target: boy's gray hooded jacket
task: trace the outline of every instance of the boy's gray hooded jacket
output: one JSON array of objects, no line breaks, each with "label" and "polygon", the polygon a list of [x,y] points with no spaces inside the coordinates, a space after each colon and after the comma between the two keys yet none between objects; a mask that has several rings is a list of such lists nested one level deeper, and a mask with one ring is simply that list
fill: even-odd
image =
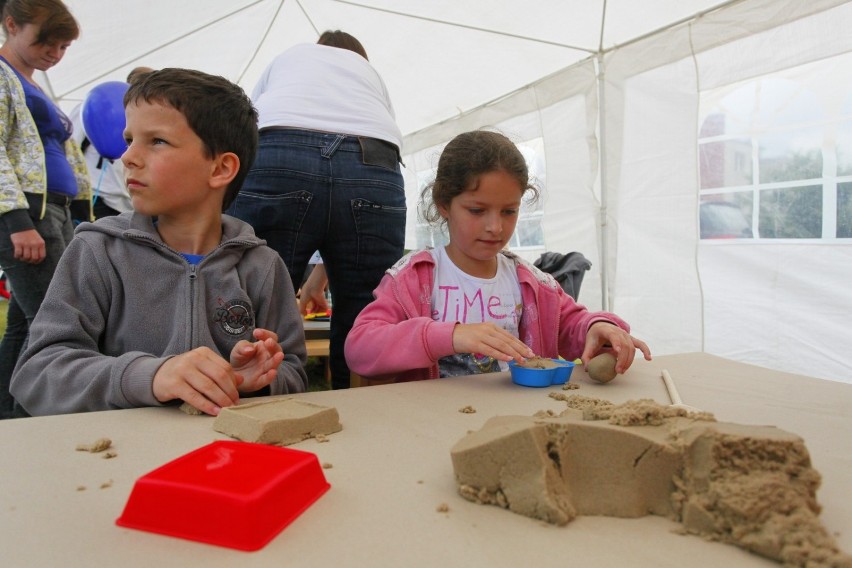
[{"label": "boy's gray hooded jacket", "polygon": [[179,254],[162,242],[149,216],[128,213],[81,225],[61,259],[43,303],[30,329],[29,343],[20,358],[12,379],[12,394],[29,414],[40,415],[162,405],[153,397],[152,384],[155,373],[168,358],[205,345],[228,360],[233,346],[241,339],[252,341],[255,326],[276,332],[285,357],[271,386],[271,395],[306,391],[304,330],[288,271],[277,253],[263,244],[248,224],[228,216],[222,216],[223,242],[194,267]]}]

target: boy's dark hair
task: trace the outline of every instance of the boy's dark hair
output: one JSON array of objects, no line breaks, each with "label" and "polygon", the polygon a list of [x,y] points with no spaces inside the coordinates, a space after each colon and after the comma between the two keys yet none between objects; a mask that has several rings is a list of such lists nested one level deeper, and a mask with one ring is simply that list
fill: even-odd
[{"label": "boy's dark hair", "polygon": [[54,42],[68,42],[78,39],[80,32],[79,25],[65,4],[60,0],[6,0],[0,2],[0,14],[4,31],[9,32],[5,28],[5,20],[8,15],[20,26],[28,24],[40,24],[39,34],[35,41],[36,46]]},{"label": "boy's dark hair", "polygon": [[317,44],[344,49],[357,53],[369,61],[365,48],[354,36],[340,30],[326,30],[318,39]]},{"label": "boy's dark hair", "polygon": [[477,189],[480,175],[494,171],[503,170],[515,179],[521,187],[522,194],[532,193],[527,202],[533,202],[539,197],[539,189],[531,183],[525,158],[515,144],[504,135],[491,131],[478,130],[459,134],[446,145],[440,156],[435,180],[424,189],[421,195],[421,201],[424,206],[422,214],[425,220],[431,223],[439,223],[443,221],[438,206],[449,208],[451,201],[463,192]]},{"label": "boy's dark hair", "polygon": [[240,159],[240,166],[237,174],[227,188],[223,202],[223,211],[228,208],[236,197],[254,159],[258,143],[257,112],[249,98],[241,88],[223,77],[212,75],[195,70],[174,68],[166,68],[147,73],[131,84],[124,97],[124,106],[141,100],[148,103],[158,103],[170,106],[184,115],[190,127],[202,141],[208,158],[227,152],[233,152]]}]

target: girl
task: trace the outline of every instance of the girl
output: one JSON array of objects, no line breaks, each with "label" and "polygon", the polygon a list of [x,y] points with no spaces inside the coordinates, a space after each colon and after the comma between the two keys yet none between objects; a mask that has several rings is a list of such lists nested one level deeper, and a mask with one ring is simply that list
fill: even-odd
[{"label": "girl", "polygon": [[616,372],[623,373],[631,366],[637,347],[649,361],[651,353],[645,343],[629,335],[629,326],[615,314],[589,311],[566,294],[552,277],[504,249],[515,229],[522,198],[527,191],[538,197],[537,189],[530,184],[528,170],[522,154],[508,138],[495,132],[475,131],[459,135],[446,146],[440,158],[435,182],[422,193],[425,200],[431,192],[431,203],[426,220],[446,222],[450,240],[446,247],[412,252],[389,269],[374,293],[375,300],[360,313],[346,341],[346,359],[354,372],[372,378],[391,378],[398,382],[505,370],[507,362],[537,355],[554,358],[560,355],[569,360],[579,357],[586,363],[601,351],[610,350],[617,356]]},{"label": "girl", "polygon": [[39,309],[60,257],[73,235],[73,225],[70,210],[73,202],[80,218],[91,220],[90,184],[82,154],[71,138],[70,121],[34,81],[35,71],[46,71],[61,61],[67,49],[79,34],[79,25],[61,0],[0,0],[0,13],[5,40],[0,48],[0,267],[8,279],[12,293],[8,308],[7,326],[0,347],[0,417],[19,415],[8,389],[12,372],[28,334],[29,326]]}]

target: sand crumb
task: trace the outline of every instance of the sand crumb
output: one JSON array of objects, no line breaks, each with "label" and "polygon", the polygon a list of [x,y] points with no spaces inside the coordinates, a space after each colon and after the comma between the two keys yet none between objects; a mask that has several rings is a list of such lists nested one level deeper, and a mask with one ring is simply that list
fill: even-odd
[{"label": "sand crumb", "polygon": [[564,401],[570,410],[578,410],[582,412],[584,420],[605,420],[612,424],[626,426],[661,425],[667,418],[682,417],[705,421],[715,421],[714,414],[703,411],[695,412],[684,409],[661,405],[652,399],[646,399],[632,400],[620,405],[616,405],[606,400],[574,394],[565,394],[557,392],[552,392],[548,396],[556,400]]},{"label": "sand crumb", "polygon": [[75,447],[77,451],[85,451],[93,453],[97,453],[101,452],[110,448],[112,443],[109,438],[98,438],[94,443],[90,444],[79,444]]},{"label": "sand crumb", "polygon": [[323,462],[322,464],[322,468],[325,469],[329,469],[333,468],[333,464],[332,464],[328,462]]},{"label": "sand crumb", "polygon": [[117,457],[117,453],[114,451],[106,451],[100,456],[104,459],[111,459]]},{"label": "sand crumb", "polygon": [[459,409],[459,412],[469,414],[476,413],[476,409],[472,406],[470,404]]},{"label": "sand crumb", "polygon": [[324,434],[316,434],[314,437],[318,443],[325,443],[330,441],[329,437]]},{"label": "sand crumb", "polygon": [[448,513],[450,510],[449,505],[445,503],[441,503],[436,509],[437,512],[442,513]]},{"label": "sand crumb", "polygon": [[82,485],[78,485],[76,489],[76,491],[81,492],[81,491],[85,491],[87,489],[86,486]]},{"label": "sand crumb", "polygon": [[100,485],[100,489],[106,489],[112,487],[113,483],[113,480],[111,479],[105,482]]},{"label": "sand crumb", "polygon": [[187,402],[183,402],[178,409],[186,414],[195,416],[204,414],[202,411]]}]

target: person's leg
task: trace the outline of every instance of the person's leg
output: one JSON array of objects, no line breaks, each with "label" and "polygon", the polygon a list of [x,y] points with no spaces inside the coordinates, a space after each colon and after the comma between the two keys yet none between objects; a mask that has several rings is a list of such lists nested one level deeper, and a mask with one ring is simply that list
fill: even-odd
[{"label": "person's leg", "polygon": [[262,133],[257,155],[240,192],[227,213],[252,225],[257,236],[267,241],[268,245],[279,253],[288,269],[296,292],[302,282],[309,259],[321,244],[327,227],[329,174],[328,161],[322,157],[322,150],[334,136],[297,130],[282,130]]},{"label": "person's leg", "polygon": [[9,390],[12,372],[27,336],[28,324],[26,317],[17,300],[18,294],[14,292],[8,303],[7,318],[7,325],[0,346],[0,419],[13,417],[14,400]]},{"label": "person's leg", "polygon": [[357,138],[349,137],[333,155],[333,181],[329,237],[321,251],[328,275],[332,298],[332,309],[330,351],[332,383],[334,389],[349,388],[350,372],[344,357],[345,340],[358,314],[373,299],[372,293],[388,268],[402,256],[404,248],[406,213],[404,185],[399,166],[394,160],[385,160],[384,165],[369,165],[364,163],[365,157]]},{"label": "person's leg", "polygon": [[0,263],[7,277],[12,293],[7,320],[7,328],[0,345],[0,393],[3,403],[2,411],[5,417],[27,415],[14,408],[13,398],[9,392],[11,377],[19,355],[25,347],[29,328],[43,300],[62,253],[73,236],[73,226],[68,208],[48,204],[44,219],[35,222],[35,227],[45,241],[46,249],[45,260],[38,264],[29,264],[14,259],[14,251],[8,233],[0,234]]}]

